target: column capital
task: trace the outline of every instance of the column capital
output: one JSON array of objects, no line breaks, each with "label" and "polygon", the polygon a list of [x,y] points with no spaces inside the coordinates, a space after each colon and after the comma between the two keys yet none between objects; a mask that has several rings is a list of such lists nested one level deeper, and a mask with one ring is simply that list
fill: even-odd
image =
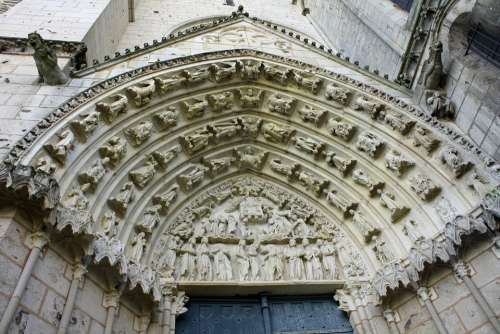
[{"label": "column capital", "polygon": [[88,271],[86,266],[85,265],[81,263],[76,263],[78,264],[73,265],[73,279],[81,280]]},{"label": "column capital", "polygon": [[348,312],[355,311],[356,309],[354,298],[351,293],[352,292],[348,289],[338,289],[334,295],[334,299],[339,302],[339,309],[344,310],[342,311]]},{"label": "column capital", "polygon": [[121,295],[120,291],[115,290],[108,292],[104,293],[103,297],[102,306],[106,308],[113,307],[118,308]]},{"label": "column capital", "polygon": [[458,260],[453,263],[453,270],[456,278],[460,281],[462,281],[467,275],[468,277],[472,276],[472,271],[470,265],[469,265],[462,260]]},{"label": "column capital", "polygon": [[34,248],[43,249],[49,242],[49,238],[48,234],[44,232],[38,231],[39,232],[34,232],[29,234],[26,238],[26,244],[29,248],[33,249]]},{"label": "column capital", "polygon": [[430,293],[428,288],[426,287],[419,287],[417,290],[417,294],[420,299],[424,302],[428,300],[430,300]]},{"label": "column capital", "polygon": [[400,321],[399,314],[391,309],[390,310],[389,308],[384,310],[383,315],[387,322],[390,323],[395,323]]}]

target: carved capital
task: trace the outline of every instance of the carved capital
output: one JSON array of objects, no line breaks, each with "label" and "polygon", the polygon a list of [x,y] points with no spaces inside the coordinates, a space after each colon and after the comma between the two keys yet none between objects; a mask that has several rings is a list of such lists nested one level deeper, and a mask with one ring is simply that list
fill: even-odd
[{"label": "carved capital", "polygon": [[383,313],[384,318],[385,318],[388,323],[396,323],[400,321],[400,319],[399,314],[391,309],[386,309]]},{"label": "carved capital", "polygon": [[88,271],[86,266],[84,264],[78,263],[73,266],[73,279],[78,280],[82,280],[84,276]]},{"label": "carved capital", "polygon": [[435,300],[437,297],[437,295],[434,289],[432,288],[423,287],[419,287],[417,290],[417,294],[418,298],[421,303],[426,303],[424,302]]},{"label": "carved capital", "polygon": [[46,233],[42,232],[36,232],[29,234],[26,239],[26,244],[30,249],[37,248],[42,249],[47,245],[49,241],[49,237]]},{"label": "carved capital", "polygon": [[102,303],[103,307],[108,308],[113,307],[118,308],[121,295],[121,293],[122,292],[114,290],[116,291],[111,291],[104,294]]},{"label": "carved capital", "polygon": [[455,276],[456,277],[458,281],[461,281],[467,276],[471,277],[472,273],[472,269],[468,264],[461,260],[460,260],[453,262],[453,269]]}]

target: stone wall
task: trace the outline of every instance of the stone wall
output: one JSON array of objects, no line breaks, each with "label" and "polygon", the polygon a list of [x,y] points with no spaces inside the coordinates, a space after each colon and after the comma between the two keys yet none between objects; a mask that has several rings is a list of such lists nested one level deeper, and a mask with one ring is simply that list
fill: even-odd
[{"label": "stone wall", "polygon": [[[463,281],[456,277],[449,265],[437,265],[428,276],[426,286],[431,288],[431,299],[449,333],[495,333],[485,314],[480,307]],[[467,251],[463,258],[471,266],[472,280],[486,299],[498,318],[500,318],[500,295],[499,290],[500,278],[499,255],[498,250],[493,247],[491,240],[485,240],[474,243],[474,247]],[[409,291],[404,291],[392,297],[389,304],[391,309],[396,311],[398,320],[397,325],[401,333],[424,333],[429,334],[438,332],[429,312],[423,305],[422,301],[417,297],[415,292]]]},{"label": "stone wall", "polygon": [[320,30],[327,41],[334,48],[345,55],[350,57],[352,61],[358,60],[362,66],[368,65],[373,69],[379,69],[381,73],[388,73],[391,79],[395,78],[399,69],[402,55],[404,52],[411,33],[411,15],[395,6],[392,2],[385,0],[358,0],[354,1],[338,0],[331,1],[306,1],[305,6],[310,9],[310,18],[316,28]]},{"label": "stone wall", "polygon": [[[69,254],[60,250],[61,241],[54,241],[42,254],[35,267],[8,333],[41,334],[47,334],[56,333],[69,289],[72,275],[72,267]],[[30,251],[25,241],[29,231],[23,218],[16,217],[15,212],[3,210],[0,214],[0,273],[0,314],[3,314],[20,276]],[[80,288],[72,314],[68,331],[69,333],[92,334],[99,334],[104,332],[106,316],[106,310],[103,306],[103,297],[105,289],[102,281],[91,273],[86,276],[83,284]],[[135,334],[134,323],[137,311],[132,310],[129,305],[120,304],[115,329],[118,334]]]}]

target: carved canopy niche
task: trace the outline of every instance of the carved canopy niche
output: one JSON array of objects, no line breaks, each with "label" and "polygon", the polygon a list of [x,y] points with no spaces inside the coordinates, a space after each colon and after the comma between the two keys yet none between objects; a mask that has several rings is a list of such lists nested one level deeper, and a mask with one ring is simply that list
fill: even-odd
[{"label": "carved canopy niche", "polygon": [[[414,268],[406,259],[416,242],[438,237],[455,212],[466,212],[476,206],[498,177],[492,166],[493,162],[452,129],[430,118],[400,99],[344,76],[260,52],[233,51],[206,54],[159,63],[110,79],[71,99],[29,133],[12,151],[6,162],[8,166],[31,166],[38,180],[50,179],[56,183],[61,195],[53,224],[58,228],[92,236],[96,261],[108,261],[128,276],[132,286],[139,285],[147,292],[156,284],[181,281],[250,282],[306,280],[310,281],[367,280],[388,269],[399,283],[398,268]],[[252,263],[252,256],[265,267],[259,273]]]}]

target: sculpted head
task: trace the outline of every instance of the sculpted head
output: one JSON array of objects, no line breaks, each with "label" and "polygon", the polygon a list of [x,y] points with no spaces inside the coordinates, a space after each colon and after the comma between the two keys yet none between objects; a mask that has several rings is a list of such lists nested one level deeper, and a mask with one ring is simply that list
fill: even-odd
[{"label": "sculpted head", "polygon": [[296,240],[294,239],[290,239],[289,242],[289,246],[292,247],[296,246]]}]

